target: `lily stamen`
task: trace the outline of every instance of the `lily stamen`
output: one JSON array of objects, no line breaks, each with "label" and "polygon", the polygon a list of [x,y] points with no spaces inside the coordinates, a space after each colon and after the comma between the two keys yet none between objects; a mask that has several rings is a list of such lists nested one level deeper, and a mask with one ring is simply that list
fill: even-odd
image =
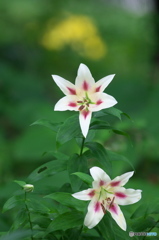
[{"label": "lily stamen", "polygon": [[110,204],[109,209],[112,207],[115,197],[114,196]]},{"label": "lily stamen", "polygon": [[77,109],[80,111],[82,111],[85,107],[86,106],[82,105]]}]

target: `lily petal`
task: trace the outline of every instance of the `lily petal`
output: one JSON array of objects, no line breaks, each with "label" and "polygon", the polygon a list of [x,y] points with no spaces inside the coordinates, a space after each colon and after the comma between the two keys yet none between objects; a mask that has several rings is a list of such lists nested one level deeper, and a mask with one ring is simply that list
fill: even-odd
[{"label": "lily petal", "polygon": [[95,102],[95,104],[90,104],[90,108],[89,106],[90,111],[94,112],[99,111],[106,108],[109,108],[115,105],[116,103],[117,105],[117,102],[115,98],[105,93],[98,92],[100,93],[96,93],[92,94],[92,102]]},{"label": "lily petal", "polygon": [[76,95],[76,89],[75,85],[70,82],[71,81],[66,80],[63,78],[57,75],[52,75],[53,79],[57,85],[65,95]]},{"label": "lily petal", "polygon": [[78,90],[79,89],[83,91],[89,91],[95,83],[95,82],[94,78],[93,78],[91,73],[89,69],[86,65],[82,64],[80,64],[78,71],[77,78],[76,76],[75,84]]},{"label": "lily petal", "polygon": [[80,113],[79,117],[80,125],[82,132],[82,133],[86,139],[86,137],[88,132],[91,119],[92,113],[90,111],[86,110],[82,110]]},{"label": "lily petal", "polygon": [[112,180],[110,184],[112,187],[123,186],[127,183],[130,177],[132,177],[132,176],[134,173],[134,171],[130,171],[132,172],[128,172],[124,174],[123,174],[120,176],[118,176]]},{"label": "lily petal", "polygon": [[123,187],[119,188],[118,188],[115,193],[115,197],[116,201],[119,205],[127,205],[132,204],[138,202],[141,198],[141,194],[142,190],[126,189]]},{"label": "lily petal", "polygon": [[[111,181],[110,177],[105,173],[107,172],[104,172],[101,168],[97,167],[92,167],[90,170],[91,176],[93,177],[94,181],[98,181],[100,185],[102,185],[106,184]],[[105,182],[103,183],[105,184],[100,184],[101,181]]]},{"label": "lily petal", "polygon": [[60,99],[56,104],[54,108],[55,111],[62,111],[71,110],[78,111],[79,106],[77,104],[77,97],[72,95],[73,96],[69,95],[67,96],[66,96]]},{"label": "lily petal", "polygon": [[123,214],[119,206],[115,203],[114,202],[110,208],[108,208],[108,210],[111,214],[112,217],[116,222],[119,226],[119,227],[125,231],[126,231],[126,222]]},{"label": "lily petal", "polygon": [[84,225],[88,227],[90,229],[97,225],[100,221],[103,218],[104,214],[103,210],[101,206],[101,203],[96,200],[92,200],[89,204],[88,207],[88,211],[85,218],[84,223]]},{"label": "lily petal", "polygon": [[115,75],[116,74],[111,74],[113,75],[109,75],[103,78],[96,82],[94,88],[94,92],[103,92],[105,89],[113,79]]},{"label": "lily petal", "polygon": [[85,190],[72,194],[73,197],[80,200],[86,200],[84,201],[91,200],[95,194],[95,191],[94,190],[90,188],[90,189]]}]

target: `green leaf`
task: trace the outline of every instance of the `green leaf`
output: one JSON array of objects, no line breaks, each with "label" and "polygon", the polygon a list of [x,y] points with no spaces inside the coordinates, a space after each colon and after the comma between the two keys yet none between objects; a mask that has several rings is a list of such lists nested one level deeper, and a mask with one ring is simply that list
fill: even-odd
[{"label": "green leaf", "polygon": [[110,108],[101,110],[101,111],[94,113],[93,117],[98,118],[100,118],[107,115],[111,115],[118,118],[120,120],[121,120],[121,116],[123,115],[127,117],[127,118],[131,120],[130,116],[126,113],[121,111],[121,110],[118,109],[114,107],[112,107]]},{"label": "green leaf", "polygon": [[71,211],[73,212],[68,212],[61,215],[60,215],[52,221],[47,230],[47,233],[53,232],[58,230],[62,230],[65,231],[65,230],[81,226],[83,225],[83,218],[84,218],[83,214],[80,213],[76,211]]},{"label": "green leaf", "polygon": [[93,130],[98,130],[102,129],[111,130],[115,133],[121,135],[125,135],[123,136],[129,137],[129,134],[123,131],[116,129],[113,127],[109,125],[110,124],[106,122],[102,120],[103,121],[94,121],[90,126],[90,130],[95,129]]},{"label": "green leaf", "polygon": [[28,215],[26,213],[26,208],[24,207],[23,209],[22,207],[16,215],[16,219],[15,217],[13,224],[11,228],[11,230],[15,230],[21,228],[27,223],[28,223]]},{"label": "green leaf", "polygon": [[56,174],[59,172],[63,171],[67,169],[67,161],[59,160],[54,160],[52,161],[51,161],[42,165],[32,172],[28,177],[28,181],[32,183],[46,177],[55,175]]},{"label": "green leaf", "polygon": [[156,225],[156,224],[155,220],[151,217],[147,216],[146,218],[142,217],[138,219],[134,219],[134,221],[131,227],[132,227],[133,230],[137,232],[145,231],[152,227]]},{"label": "green leaf", "polygon": [[81,180],[90,186],[92,185],[93,179],[90,175],[80,172],[76,172],[72,174],[78,176]]},{"label": "green leaf", "polygon": [[54,151],[50,151],[46,152],[42,155],[48,154],[56,158],[56,159],[63,160],[67,160],[70,158],[65,154],[60,152]]},{"label": "green leaf", "polygon": [[[104,238],[106,240],[131,240],[131,237],[129,237],[129,231],[131,231],[130,227],[128,225],[127,227],[127,231],[123,231],[114,220],[109,212],[107,212],[104,216],[100,223],[96,227],[100,233]],[[134,236],[133,239],[139,239]]]},{"label": "green leaf", "polygon": [[81,131],[79,123],[79,116],[77,115],[72,115],[74,116],[69,117],[60,128],[57,134],[56,141],[57,142],[57,146],[59,146],[72,139],[78,137],[82,137]]},{"label": "green leaf", "polygon": [[112,220],[109,213],[107,213],[100,222],[97,226],[96,228],[98,229],[100,233],[104,238],[104,239],[109,240],[107,239],[113,240],[117,240],[116,235],[115,237],[114,230],[112,224]]},{"label": "green leaf", "polygon": [[89,148],[91,153],[92,157],[97,159],[104,169],[108,174],[109,175],[111,176],[112,172],[112,166],[106,151],[104,147],[100,144],[95,142],[88,142],[90,143],[86,143],[85,146]]},{"label": "green leaf", "polygon": [[47,215],[45,216],[39,215],[41,214],[36,214],[35,217],[33,214],[30,216],[34,216],[34,221],[35,224],[44,229],[46,229],[49,225],[51,221],[51,220]]},{"label": "green leaf", "polygon": [[122,114],[132,121],[131,117],[126,113],[122,112]]},{"label": "green leaf", "polygon": [[121,117],[122,111],[114,107],[112,107],[110,108],[101,110],[101,111],[95,113],[94,116],[95,117],[97,118],[105,115],[111,115],[116,117],[121,120]]},{"label": "green leaf", "polygon": [[56,123],[52,122],[49,120],[44,119],[40,119],[36,121],[29,126],[37,125],[44,126],[50,129],[55,132],[58,132],[59,128],[61,127],[62,123]]},{"label": "green leaf", "polygon": [[50,213],[50,209],[48,208],[47,204],[43,204],[45,203],[41,201],[43,200],[39,198],[39,200],[36,200],[34,198],[30,199],[27,203],[27,204],[31,212],[45,214]]},{"label": "green leaf", "polygon": [[102,121],[94,121],[90,126],[90,131],[92,129],[96,129],[94,130],[99,129],[112,129],[112,128],[109,123]]},{"label": "green leaf", "polygon": [[68,207],[70,207],[76,209],[80,211],[84,211],[85,208],[87,203],[86,203],[83,201],[76,199],[72,196],[71,195],[70,193],[56,192],[57,193],[53,193],[49,195],[45,196],[45,198],[50,198]]},{"label": "green leaf", "polygon": [[21,240],[27,238],[25,237],[30,237],[32,234],[33,233],[29,230],[19,230],[11,233],[7,233],[7,234],[2,236],[1,239],[2,240]]},{"label": "green leaf", "polygon": [[102,111],[106,114],[108,114],[116,117],[121,120],[121,117],[122,111],[114,107],[110,107],[112,108],[105,109]]},{"label": "green leaf", "polygon": [[123,161],[128,163],[135,172],[135,169],[131,162],[124,156],[115,152],[109,151],[111,150],[106,150],[109,158],[111,162],[112,161]]},{"label": "green leaf", "polygon": [[80,155],[82,156],[75,154],[69,159],[68,164],[68,171],[71,184],[72,189],[74,192],[79,191],[80,188],[82,184],[82,181],[74,175],[72,175],[72,173],[80,171],[78,172],[87,172],[87,157],[86,159],[85,155]]},{"label": "green leaf", "polygon": [[13,196],[7,200],[3,207],[3,210],[2,211],[4,212],[9,210],[13,208],[18,206],[18,207],[23,204],[24,204],[24,198],[23,200],[22,196]]},{"label": "green leaf", "polygon": [[112,129],[114,133],[125,136],[129,138],[129,134],[123,131],[116,129],[112,128],[114,129]]},{"label": "green leaf", "polygon": [[132,219],[142,217],[142,216],[145,217],[150,214],[159,214],[159,199],[157,196],[157,198],[149,202],[142,203],[142,205],[140,205],[132,215],[131,217]]},{"label": "green leaf", "polygon": [[22,181],[15,180],[13,181],[19,185],[19,186],[24,187],[22,186],[26,185],[26,182]]}]

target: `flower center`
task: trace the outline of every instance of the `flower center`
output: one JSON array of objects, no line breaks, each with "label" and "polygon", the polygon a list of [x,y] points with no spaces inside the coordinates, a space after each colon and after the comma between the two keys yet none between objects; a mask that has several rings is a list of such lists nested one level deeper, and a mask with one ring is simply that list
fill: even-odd
[{"label": "flower center", "polygon": [[87,93],[86,91],[85,96],[84,98],[83,96],[83,100],[77,101],[78,106],[79,104],[79,109],[77,110],[82,111],[84,108],[85,110],[86,108],[87,112],[90,104],[94,104],[96,103],[92,102]]},{"label": "flower center", "polygon": [[112,206],[114,202],[115,197],[113,196],[114,197],[110,197],[110,194],[113,194],[113,192],[109,192],[109,191],[102,187],[101,186],[99,193],[98,201],[102,204],[101,205],[102,209],[105,215],[106,211],[107,207],[108,208],[110,209]]}]

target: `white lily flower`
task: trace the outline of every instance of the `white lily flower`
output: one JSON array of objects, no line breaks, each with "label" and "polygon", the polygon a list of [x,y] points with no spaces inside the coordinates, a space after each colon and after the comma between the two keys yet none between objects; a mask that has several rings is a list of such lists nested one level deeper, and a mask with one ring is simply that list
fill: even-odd
[{"label": "white lily flower", "polygon": [[118,225],[126,232],[126,222],[123,213],[118,205],[127,205],[132,204],[138,202],[141,198],[141,190],[127,189],[123,187],[128,181],[131,176],[132,176],[134,172],[128,172],[111,180],[109,176],[99,167],[93,167],[89,170],[94,180],[92,184],[94,188],[90,188],[86,190],[72,194],[73,197],[82,200],[91,200],[88,206],[88,211],[84,221],[84,225],[91,229],[98,224],[103,217],[106,212],[109,211],[111,215]]},{"label": "white lily flower", "polygon": [[80,64],[75,82],[75,85],[61,77],[56,75],[52,75],[53,78],[55,82],[61,90],[66,96],[60,99],[56,104],[54,110],[59,111],[71,110],[78,111],[80,112],[79,119],[80,124],[83,135],[86,137],[88,132],[91,119],[92,112],[100,111],[100,110],[114,106],[117,102],[115,98],[103,92],[110,82],[111,82],[115,75],[111,75],[107,76],[96,82],[92,76],[90,71],[86,65],[82,64]]}]

